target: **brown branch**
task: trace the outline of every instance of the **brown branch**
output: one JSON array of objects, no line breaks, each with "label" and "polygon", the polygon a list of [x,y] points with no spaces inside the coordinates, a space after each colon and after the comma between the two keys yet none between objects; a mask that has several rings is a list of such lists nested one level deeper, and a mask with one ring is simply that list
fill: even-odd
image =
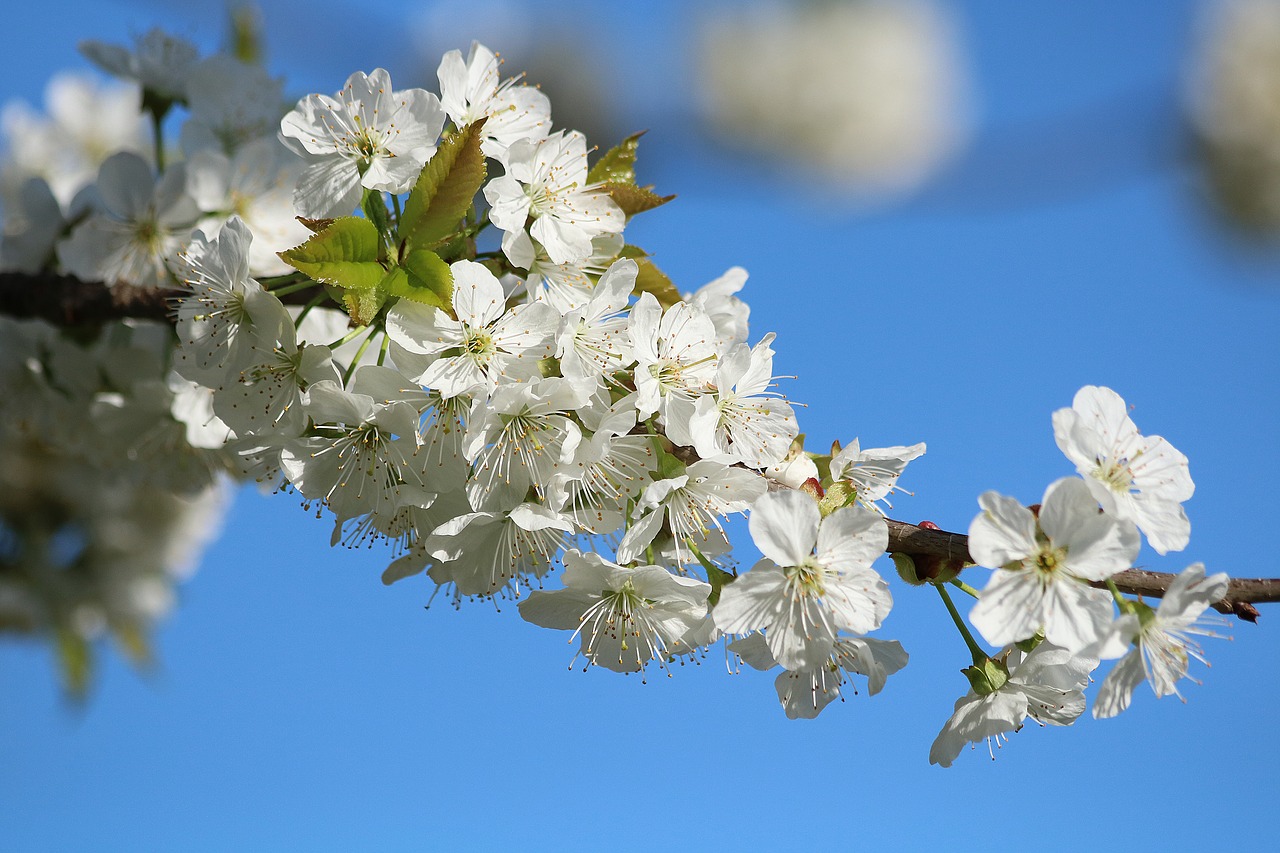
[{"label": "brown branch", "polygon": [[30,274],[3,272],[0,276],[0,313],[20,319],[40,319],[61,327],[95,325],[126,318],[169,321],[171,301],[182,294],[174,290],[143,288],[121,284],[111,287],[99,282],[86,282],[71,276],[50,273]]},{"label": "brown branch", "polygon": [[[0,272],[0,314],[20,319],[40,319],[60,327],[92,326],[127,318],[168,322],[173,322],[172,304],[185,293],[177,289],[145,288],[119,283],[111,287],[101,282],[87,282],[72,276],[48,272],[36,274]],[[288,295],[281,300],[288,304],[305,304],[315,293],[305,289]]]},{"label": "brown branch", "polygon": [[[172,322],[172,304],[183,292],[170,289],[150,289],[121,284],[109,287],[99,282],[84,282],[74,277],[52,273],[31,274],[0,272],[0,314],[26,319],[42,319],[59,327],[91,325],[127,318]],[[889,519],[889,550],[919,558],[971,564],[967,535],[926,528]],[[1260,613],[1253,604],[1280,602],[1280,579],[1231,579],[1226,596],[1213,606],[1217,610],[1255,623]],[[1121,592],[1159,597],[1167,591],[1175,575],[1131,568],[1112,577]],[[314,295],[306,289],[286,295],[285,303],[304,304]],[[675,447],[673,453],[688,465],[698,458],[692,448]]]},{"label": "brown branch", "polygon": [[[889,552],[900,552],[914,557],[937,558],[965,563],[973,562],[968,550],[968,539],[966,535],[925,528],[889,519]],[[1213,605],[1215,610],[1255,623],[1260,614],[1254,604],[1280,602],[1280,579],[1249,579],[1231,578],[1225,598]],[[1128,569],[1112,577],[1116,585],[1124,593],[1160,597],[1166,592],[1176,575],[1137,569]],[[1099,583],[1094,585],[1105,588],[1105,584]]]}]

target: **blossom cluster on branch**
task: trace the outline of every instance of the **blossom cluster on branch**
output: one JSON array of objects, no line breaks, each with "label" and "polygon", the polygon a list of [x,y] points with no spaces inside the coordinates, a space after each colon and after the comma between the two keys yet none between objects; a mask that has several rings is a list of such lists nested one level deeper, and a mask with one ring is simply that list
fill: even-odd
[{"label": "blossom cluster on branch", "polygon": [[[636,180],[637,134],[594,158],[582,133],[553,127],[549,99],[519,78],[503,78],[500,58],[481,44],[441,59],[438,94],[419,88],[395,89],[385,69],[353,73],[340,90],[281,105],[282,84],[259,67],[152,31],[131,49],[91,43],[84,52],[101,67],[140,86],[135,111],[119,120],[132,129],[149,116],[154,146],[116,151],[69,180],[52,151],[44,164],[11,159],[3,172],[20,191],[7,211],[0,259],[8,270],[62,272],[109,285],[176,289],[172,325],[123,320],[87,330],[5,320],[0,370],[23,404],[7,407],[0,432],[5,454],[68,468],[50,523],[29,525],[22,506],[6,507],[0,556],[0,625],[75,637],[80,648],[103,623],[125,638],[143,634],[178,560],[171,546],[226,477],[255,480],[330,518],[335,546],[389,545],[384,583],[424,575],[455,604],[511,597],[531,624],[569,632],[585,665],[644,675],[721,643],[750,667],[777,671],[777,697],[788,717],[815,717],[859,676],[874,695],[909,659],[900,642],[875,637],[895,602],[875,564],[890,547],[883,505],[925,444],[806,452],[793,407],[777,389],[773,332],[751,339],[740,268],[685,294],[625,234],[630,220],[670,201]],[[894,554],[901,577],[937,589],[970,653],[969,688],[935,742],[930,759],[947,766],[966,742],[1003,737],[1027,720],[1066,726],[1085,710],[1084,689],[1101,659],[1122,659],[1104,679],[1094,715],[1118,714],[1144,676],[1158,695],[1178,692],[1208,607],[1226,594],[1226,577],[1186,568],[1157,610],[1123,595],[1111,579],[1134,564],[1143,534],[1160,554],[1185,548],[1190,529],[1182,504],[1193,492],[1186,459],[1162,438],[1141,436],[1115,391],[1089,386],[1053,418],[1055,439],[1081,475],[1053,483],[1035,508],[989,491],[969,532],[972,560],[996,571],[981,592],[956,577],[964,561]],[[119,588],[88,559],[120,526],[114,515],[143,487],[163,489],[188,508],[151,528],[159,543],[116,542],[160,555],[135,567],[130,608],[114,606]],[[738,573],[725,521],[742,513],[761,561]],[[57,559],[93,575],[96,600],[68,593]],[[998,652],[984,651],[951,600],[948,585],[978,598],[969,621]],[[175,106],[187,110],[175,151],[163,140],[164,119]],[[122,490],[125,497],[95,500],[95,488]],[[95,473],[76,481],[73,465]]]}]

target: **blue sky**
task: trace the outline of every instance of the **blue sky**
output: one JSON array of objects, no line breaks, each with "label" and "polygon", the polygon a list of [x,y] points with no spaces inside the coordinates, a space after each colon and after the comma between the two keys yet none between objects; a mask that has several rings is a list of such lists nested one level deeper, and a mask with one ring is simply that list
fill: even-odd
[{"label": "blue sky", "polygon": [[[879,696],[852,695],[811,722],[787,720],[776,705],[771,675],[727,675],[720,653],[645,683],[604,671],[570,672],[567,637],[522,623],[512,607],[431,605],[426,581],[382,587],[380,553],[329,549],[327,528],[292,499],[245,491],[157,639],[159,666],[141,675],[108,653],[89,701],[79,708],[62,697],[47,648],[5,640],[0,652],[0,847],[16,850],[438,849],[459,850],[698,850],[835,847],[1073,850],[1083,845],[1186,851],[1271,835],[1276,794],[1274,706],[1280,695],[1280,609],[1208,646],[1212,665],[1184,704],[1142,691],[1127,714],[1058,731],[1027,726],[991,761],[980,747],[946,770],[928,766],[928,746],[965,687],[965,650],[933,593],[892,582],[896,605],[881,634],[901,640],[913,659]],[[948,174],[911,201],[864,211],[768,166],[716,149],[694,128],[684,84],[691,26],[683,3],[666,2],[607,12],[604,4],[547,4],[539,13],[562,30],[580,18],[619,93],[610,107],[620,134],[646,127],[640,176],[680,198],[627,230],[686,291],[739,264],[748,270],[753,339],[776,330],[777,365],[816,445],[859,436],[866,447],[927,441],[929,454],[911,466],[893,516],[964,531],[988,488],[1036,502],[1050,481],[1073,472],[1054,444],[1049,416],[1085,384],[1108,384],[1126,397],[1143,432],[1162,434],[1189,456],[1195,484],[1190,548],[1166,559],[1144,550],[1147,567],[1176,572],[1194,560],[1238,576],[1277,575],[1270,544],[1279,511],[1280,256],[1234,237],[1204,202],[1175,113],[1199,4],[957,4],[978,108],[974,141]],[[394,0],[370,9],[327,0],[296,8],[266,2],[270,64],[296,93],[336,90],[351,71],[385,64],[396,75],[413,70],[408,4]],[[157,23],[213,48],[222,20],[173,3],[22,4],[0,33],[0,95],[38,103],[45,78],[61,67],[86,67],[73,48],[82,37],[121,41]],[[755,557],[742,529],[741,562]]]}]

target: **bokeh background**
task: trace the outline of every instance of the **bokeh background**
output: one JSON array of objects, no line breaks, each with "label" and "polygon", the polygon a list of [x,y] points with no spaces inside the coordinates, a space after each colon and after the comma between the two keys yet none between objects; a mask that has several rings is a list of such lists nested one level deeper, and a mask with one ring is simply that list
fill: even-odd
[{"label": "bokeh background", "polygon": [[[1054,445],[1049,416],[1085,384],[1108,384],[1126,397],[1143,432],[1162,434],[1189,456],[1195,484],[1190,548],[1167,558],[1143,551],[1145,566],[1175,572],[1194,560],[1238,576],[1275,576],[1280,472],[1280,259],[1273,187],[1280,178],[1280,11],[1275,3],[835,3],[338,2],[260,2],[269,64],[294,95],[335,91],[352,70],[387,66],[396,84],[433,88],[440,53],[481,38],[549,92],[557,125],[582,128],[602,148],[644,127],[640,178],[680,197],[627,230],[687,292],[737,264],[747,268],[753,339],[776,330],[779,371],[814,447],[859,437],[865,447],[928,441],[928,454],[910,467],[892,516],[965,530],[987,488],[1036,502],[1049,482],[1073,471]],[[106,647],[86,702],[66,697],[47,643],[0,641],[0,848],[7,850],[721,850],[890,848],[1187,850],[1269,845],[1277,793],[1275,709],[1280,693],[1280,605],[1264,606],[1261,625],[1232,624],[1181,702],[1143,692],[1121,718],[1016,734],[992,762],[980,746],[946,771],[927,765],[928,746],[964,689],[965,650],[933,593],[893,582],[896,606],[880,635],[901,640],[913,659],[879,696],[851,695],[810,723],[785,719],[768,675],[727,673],[722,653],[649,679],[570,670],[567,637],[522,623],[511,604],[452,607],[422,579],[381,586],[382,554],[328,548],[328,529],[289,498],[244,489],[155,641],[159,662],[140,673]],[[85,37],[123,43],[157,24],[215,50],[227,29],[220,4],[83,1],[14,5],[0,30],[0,95],[38,105],[55,70],[90,68],[74,48]],[[756,556],[739,526],[740,561]]]}]

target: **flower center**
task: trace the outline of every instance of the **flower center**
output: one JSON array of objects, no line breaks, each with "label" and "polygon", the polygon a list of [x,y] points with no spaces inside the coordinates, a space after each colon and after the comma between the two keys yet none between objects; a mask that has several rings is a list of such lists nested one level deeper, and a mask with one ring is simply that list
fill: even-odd
[{"label": "flower center", "polygon": [[789,585],[795,594],[804,597],[821,597],[825,594],[824,577],[824,567],[812,556],[803,561],[800,565],[787,568],[786,573]]},{"label": "flower center", "polygon": [[1097,467],[1090,473],[1094,478],[1105,484],[1113,490],[1120,493],[1128,492],[1132,489],[1134,477],[1131,466],[1132,461],[1126,457],[1122,457],[1114,459],[1095,458]]},{"label": "flower center", "polygon": [[1053,548],[1043,545],[1040,551],[1035,557],[1033,567],[1043,576],[1051,575],[1062,565],[1066,557],[1066,550],[1062,548]]},{"label": "flower center", "polygon": [[462,348],[466,354],[478,362],[485,363],[493,356],[496,350],[492,337],[486,331],[480,330],[478,331],[469,331],[463,342]]}]

